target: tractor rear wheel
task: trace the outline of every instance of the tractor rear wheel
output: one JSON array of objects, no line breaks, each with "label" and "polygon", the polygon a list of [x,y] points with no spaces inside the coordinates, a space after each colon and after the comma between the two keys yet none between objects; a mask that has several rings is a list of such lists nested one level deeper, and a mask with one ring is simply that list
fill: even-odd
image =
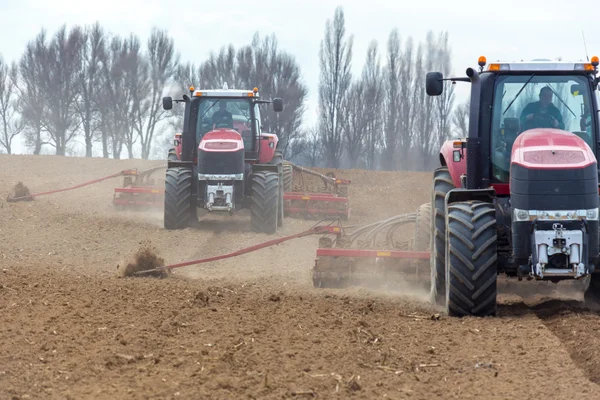
[{"label": "tractor rear wheel", "polygon": [[445,305],[446,300],[445,287],[446,268],[445,267],[446,240],[445,229],[445,197],[448,192],[455,188],[451,176],[447,167],[439,167],[434,172],[434,178],[432,194],[432,223],[430,244],[431,244],[430,270],[431,274],[431,301],[435,304],[440,306]]},{"label": "tractor rear wheel", "polygon": [[168,161],[176,161],[178,160],[176,150],[175,148],[170,148],[168,152]]},{"label": "tractor rear wheel", "polygon": [[273,234],[277,232],[279,212],[279,203],[280,193],[279,174],[271,171],[259,171],[253,173],[252,178],[251,215],[251,225],[253,230],[269,234]]},{"label": "tractor rear wheel", "polygon": [[492,316],[496,314],[497,306],[497,252],[496,211],[493,204],[479,201],[467,201],[449,204],[446,231],[447,244],[446,255],[447,270],[446,275],[447,307],[448,314],[455,317],[470,316]]},{"label": "tractor rear wheel", "polygon": [[431,203],[422,204],[418,209],[417,212],[415,227],[414,248],[415,251],[428,251],[430,247],[431,240],[432,218],[432,212]]},{"label": "tractor rear wheel", "polygon": [[188,168],[177,167],[173,168],[168,168],[166,172],[164,208],[164,227],[169,230],[186,228],[189,224],[196,211],[192,199],[192,170]]},{"label": "tractor rear wheel", "polygon": [[283,165],[283,186],[284,192],[291,192],[292,190],[293,174],[293,168],[292,164],[288,162],[284,162]]},{"label": "tractor rear wheel", "polygon": [[[415,226],[415,233],[413,243],[413,247],[414,251],[422,252],[426,252],[430,251],[432,223],[432,216],[431,203],[427,203],[420,206],[417,211]],[[425,290],[429,288],[431,284],[429,280],[431,276],[430,267],[430,261],[422,259],[415,260],[416,270],[416,277],[419,283],[424,285]]]},{"label": "tractor rear wheel", "polygon": [[584,302],[586,306],[595,305],[597,306],[600,301],[600,274],[594,273],[589,276],[589,282],[588,286],[584,291]]}]

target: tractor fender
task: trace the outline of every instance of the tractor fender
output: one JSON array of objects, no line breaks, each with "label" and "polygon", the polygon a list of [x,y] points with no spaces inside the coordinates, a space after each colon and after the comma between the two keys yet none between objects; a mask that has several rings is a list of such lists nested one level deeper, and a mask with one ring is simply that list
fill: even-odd
[{"label": "tractor fender", "polygon": [[446,195],[445,199],[446,209],[448,205],[453,203],[460,202],[476,200],[489,203],[493,203],[494,199],[496,196],[494,188],[490,187],[491,188],[479,189],[475,189],[455,188],[449,191]]},{"label": "tractor fender", "polygon": [[261,142],[258,148],[260,149],[259,159],[259,163],[269,163],[272,159],[277,148],[278,142],[278,137],[276,134],[268,133],[260,133],[259,139]]},{"label": "tractor fender", "polygon": [[452,178],[454,186],[458,188],[462,187],[461,182],[461,175],[466,174],[466,149],[463,150],[463,156],[459,162],[454,162],[453,157],[453,151],[458,149],[454,148],[454,140],[447,140],[442,146],[439,154],[441,166],[446,166]]}]

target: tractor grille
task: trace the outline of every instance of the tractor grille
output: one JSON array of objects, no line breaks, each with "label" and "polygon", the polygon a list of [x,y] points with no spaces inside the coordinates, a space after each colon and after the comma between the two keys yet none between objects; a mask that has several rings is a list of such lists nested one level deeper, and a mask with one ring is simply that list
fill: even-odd
[{"label": "tractor grille", "polygon": [[198,173],[203,174],[237,174],[244,173],[244,150],[242,149],[235,152],[226,152],[212,151],[208,152],[202,150],[198,150]]}]

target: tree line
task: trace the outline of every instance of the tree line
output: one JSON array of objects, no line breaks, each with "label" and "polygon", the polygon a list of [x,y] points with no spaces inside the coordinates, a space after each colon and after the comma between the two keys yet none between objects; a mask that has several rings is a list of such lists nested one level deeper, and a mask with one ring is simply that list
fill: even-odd
[{"label": "tree line", "polygon": [[455,106],[453,88],[449,86],[442,96],[432,98],[425,94],[424,77],[427,70],[441,70],[445,75],[451,73],[451,50],[447,33],[429,32],[424,43],[416,43],[410,36],[402,41],[397,30],[391,31],[383,53],[376,41],[370,43],[360,76],[352,76],[353,36],[346,32],[343,8],[337,7],[333,20],[328,20],[318,54],[320,77],[318,89],[319,117],[316,124],[306,127],[305,116],[308,88],[301,78],[300,65],[292,54],[280,48],[275,35],[263,37],[256,33],[249,44],[237,48],[230,43],[211,53],[200,63],[182,60],[168,31],[154,28],[144,44],[137,35],[119,36],[106,31],[98,22],[89,26],[60,27],[51,37],[44,28],[30,41],[19,59],[9,63],[0,56],[0,151],[11,154],[19,137],[29,153],[42,154],[100,156],[107,158],[165,158],[175,131],[182,129],[183,107],[175,107],[169,111],[162,110],[163,95],[181,96],[191,85],[200,88],[221,88],[226,81],[229,88],[259,88],[262,98],[282,97],[285,111],[277,114],[267,107],[262,108],[263,130],[278,134],[285,157],[305,165],[378,169],[429,169],[434,161],[437,148],[447,138],[466,131],[468,113],[466,104]]}]

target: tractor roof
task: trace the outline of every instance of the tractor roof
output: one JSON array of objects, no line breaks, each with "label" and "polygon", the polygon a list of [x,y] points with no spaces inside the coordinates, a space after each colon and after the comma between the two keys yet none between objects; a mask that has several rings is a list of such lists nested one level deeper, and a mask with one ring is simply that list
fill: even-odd
[{"label": "tractor roof", "polygon": [[[544,59],[525,60],[508,62],[504,61],[497,61],[488,64],[486,70],[490,72],[508,72],[512,71],[517,72],[569,72],[590,73],[595,74],[598,63],[598,57],[593,56],[590,62],[580,61],[563,61]],[[479,61],[479,65],[483,67],[486,63],[485,57],[480,57]]]},{"label": "tractor roof", "polygon": [[258,88],[255,87],[253,90],[228,89],[225,82],[223,89],[203,89],[195,90],[194,87],[190,87],[189,91],[193,92],[193,97],[225,98],[238,98],[259,97]]}]

